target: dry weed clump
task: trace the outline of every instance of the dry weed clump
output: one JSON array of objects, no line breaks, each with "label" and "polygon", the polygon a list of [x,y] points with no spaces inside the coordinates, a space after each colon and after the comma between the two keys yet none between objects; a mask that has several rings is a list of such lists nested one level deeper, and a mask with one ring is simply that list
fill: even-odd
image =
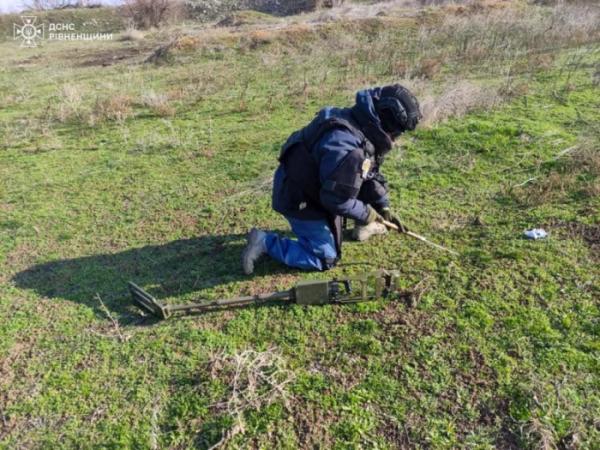
[{"label": "dry weed clump", "polygon": [[177,35],[171,38],[170,41],[158,47],[146,58],[145,63],[161,64],[169,61],[175,52],[188,52],[205,50],[211,46],[214,48],[223,48],[224,45],[233,45],[237,40],[234,34],[227,31],[219,30],[211,30],[209,34],[205,32],[202,36],[198,35]]},{"label": "dry weed clump", "polygon": [[540,167],[551,167],[546,173],[529,179],[525,182],[513,187],[511,191],[514,198],[522,203],[533,206],[555,201],[559,201],[569,194],[577,193],[593,198],[600,195],[600,149],[597,142],[592,139],[585,139],[577,145],[561,151],[555,158],[541,163]]},{"label": "dry weed clump", "polygon": [[566,221],[558,219],[553,219],[545,224],[544,226],[561,236],[572,239],[582,239],[589,248],[593,257],[600,260],[600,224],[596,223],[588,224],[576,221]]},{"label": "dry weed clump", "polygon": [[289,395],[287,391],[287,386],[294,378],[293,373],[289,370],[283,357],[272,349],[262,352],[251,350],[245,350],[230,356],[222,352],[212,355],[208,364],[211,378],[221,380],[229,387],[228,398],[224,401],[213,405],[214,412],[231,416],[234,420],[234,426],[223,434],[222,439],[210,448],[214,449],[224,445],[236,435],[245,432],[246,426],[244,416],[245,412],[252,410],[258,410],[277,401],[282,401],[287,405]]},{"label": "dry weed clump", "polygon": [[81,120],[88,112],[88,111],[83,102],[83,93],[80,86],[73,84],[65,84],[59,88],[54,118],[60,122],[63,123],[73,120]]},{"label": "dry weed clump", "polygon": [[128,27],[119,37],[119,41],[139,41],[143,40],[145,36],[143,32],[142,31],[132,27]]},{"label": "dry weed clump", "polygon": [[314,28],[310,25],[305,23],[300,23],[288,27],[283,30],[280,34],[282,42],[293,47],[297,47],[301,48],[307,44],[310,44],[311,39],[313,42],[316,37],[314,32]]},{"label": "dry weed clump", "polygon": [[251,47],[256,47],[267,44],[272,43],[275,37],[274,33],[268,30],[255,30],[249,34],[249,38],[251,42]]},{"label": "dry weed clump", "polygon": [[579,147],[572,155],[569,162],[572,171],[577,172],[577,171],[587,173],[589,177],[585,182],[581,192],[591,198],[596,198],[600,196],[600,145],[598,141],[591,138],[583,141]]},{"label": "dry weed clump", "polygon": [[411,74],[413,77],[420,78],[433,79],[441,70],[444,63],[444,57],[423,57],[417,64],[413,69]]},{"label": "dry weed clump", "polygon": [[[86,87],[74,84],[65,84],[59,88],[56,94],[51,98],[52,102],[45,112],[46,118],[49,122],[56,121],[60,123],[74,122],[85,123],[90,126],[94,126],[100,122],[109,121],[122,121],[133,116],[133,109],[134,103],[133,98],[129,95],[117,93],[111,93],[96,97],[95,99],[88,94],[86,96]],[[158,109],[160,109],[159,101],[155,99],[153,105]]]},{"label": "dry weed clump", "polygon": [[600,177],[600,143],[590,138],[582,143],[572,154],[570,160],[570,164],[571,170],[584,170],[593,176]]},{"label": "dry weed clump", "polygon": [[235,11],[223,18],[223,19],[216,23],[215,27],[241,27],[245,26],[258,25],[275,22],[276,20],[273,16],[253,10],[242,10],[240,11]]},{"label": "dry weed clump", "polygon": [[188,51],[198,48],[200,41],[199,37],[186,35],[179,37],[174,43],[172,47],[179,50]]},{"label": "dry weed clump", "polygon": [[111,121],[118,121],[120,122],[132,116],[133,114],[133,100],[129,95],[119,94],[118,94],[107,97],[98,97],[93,107],[88,121],[90,125],[106,120]]},{"label": "dry weed clump", "polygon": [[529,73],[536,70],[546,70],[550,69],[554,65],[557,55],[556,53],[552,52],[542,53],[529,55],[528,57],[515,63],[511,68],[511,72],[514,74],[523,73]]},{"label": "dry weed clump", "polygon": [[170,97],[166,94],[157,93],[154,91],[147,91],[142,94],[141,99],[141,105],[150,109],[154,113],[159,116],[164,117],[173,116],[175,113],[175,109],[170,103]]},{"label": "dry weed clump", "polygon": [[558,440],[553,427],[545,424],[537,418],[531,418],[523,429],[523,432],[529,442],[535,443],[535,448],[542,450],[551,450],[559,448],[557,444]]},{"label": "dry weed clump", "polygon": [[7,93],[0,96],[0,105],[2,105],[2,108],[8,108],[12,106],[17,105],[19,102],[18,98],[16,95]]},{"label": "dry weed clump", "polygon": [[421,105],[424,118],[422,122],[423,126],[427,126],[438,122],[442,122],[451,117],[460,117],[474,110],[491,108],[500,103],[501,99],[496,89],[492,87],[486,87],[467,81],[463,81],[456,83],[449,83],[439,96],[426,95],[422,100]]},{"label": "dry weed clump", "polygon": [[576,175],[572,173],[566,173],[552,172],[547,176],[540,180],[535,180],[529,184],[529,187],[524,189],[515,191],[517,198],[523,202],[532,206],[557,201],[564,197],[568,192],[572,190],[576,183]]}]

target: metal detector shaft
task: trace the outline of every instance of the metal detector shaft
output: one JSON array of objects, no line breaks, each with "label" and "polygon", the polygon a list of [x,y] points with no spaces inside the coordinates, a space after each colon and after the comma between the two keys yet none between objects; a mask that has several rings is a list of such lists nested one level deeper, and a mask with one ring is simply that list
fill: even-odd
[{"label": "metal detector shaft", "polygon": [[129,281],[129,289],[136,304],[146,311],[160,318],[165,319],[169,318],[174,312],[181,312],[185,313],[211,311],[215,309],[240,307],[252,304],[261,304],[273,301],[285,302],[294,300],[295,296],[294,291],[290,290],[279,292],[234,298],[230,299],[204,300],[200,302],[181,305],[163,305],[154,297],[134,283]]},{"label": "metal detector shaft", "polygon": [[253,296],[240,297],[233,299],[228,299],[206,300],[201,303],[184,305],[169,305],[168,309],[172,312],[179,311],[198,311],[222,308],[226,307],[247,306],[245,305],[267,303],[271,301],[292,301],[294,297],[292,291],[284,291],[267,294],[260,294]]},{"label": "metal detector shaft", "polygon": [[[418,234],[411,231],[406,231],[404,233],[429,245],[436,248],[450,253],[457,256],[459,255],[458,253],[441,245],[432,242],[423,236]],[[398,231],[402,233],[399,227],[395,224],[391,222],[382,219],[381,222],[387,227],[394,230]]]},{"label": "metal detector shaft", "polygon": [[253,305],[259,305],[271,302],[282,304],[293,303],[300,305],[319,305],[352,303],[396,295],[400,289],[399,280],[399,272],[393,271],[380,270],[352,278],[328,280],[305,280],[298,283],[294,288],[284,291],[225,299],[209,300],[199,299],[192,303],[181,305],[175,305],[163,304],[149,293],[132,282],[129,283],[129,289],[135,303],[145,311],[161,319],[167,319],[175,313],[188,314],[212,311],[217,309],[232,308]]}]

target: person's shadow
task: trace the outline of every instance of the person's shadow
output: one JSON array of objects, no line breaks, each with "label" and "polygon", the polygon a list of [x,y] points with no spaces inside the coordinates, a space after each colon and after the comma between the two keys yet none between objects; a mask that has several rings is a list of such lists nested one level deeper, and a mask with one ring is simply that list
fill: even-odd
[{"label": "person's shadow", "polygon": [[[33,290],[44,297],[66,299],[89,306],[99,315],[105,315],[98,296],[110,311],[127,322],[135,318],[127,285],[127,281],[133,281],[158,299],[169,297],[175,297],[249,278],[241,272],[240,256],[246,242],[244,235],[216,235],[175,241],[162,245],[150,245],[113,254],[104,254],[54,261],[33,266],[15,275],[12,280],[18,287]],[[273,269],[277,271],[276,264],[261,264],[257,273]]]}]

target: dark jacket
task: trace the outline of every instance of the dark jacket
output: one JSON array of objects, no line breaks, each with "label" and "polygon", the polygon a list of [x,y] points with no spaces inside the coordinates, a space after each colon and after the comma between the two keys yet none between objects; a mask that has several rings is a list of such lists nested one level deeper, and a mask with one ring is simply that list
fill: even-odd
[{"label": "dark jacket", "polygon": [[[374,99],[379,97],[380,89],[371,89],[357,92],[356,103],[352,108],[338,108],[328,107],[320,111],[310,124],[290,137],[286,146],[298,139],[299,135],[310,136],[315,134],[321,124],[332,118],[340,118],[352,125],[358,132],[342,127],[332,129],[325,132],[309,150],[310,156],[307,161],[288,165],[283,161],[275,172],[273,191],[273,208],[283,215],[305,220],[330,219],[336,215],[364,222],[368,216],[367,203],[378,209],[389,205],[385,180],[379,172],[379,167],[383,159],[376,155],[386,153],[393,146],[389,136],[384,132],[374,107]],[[314,180],[316,195],[307,195],[307,189],[300,188],[298,179]],[[301,151],[293,148],[289,151]]]}]

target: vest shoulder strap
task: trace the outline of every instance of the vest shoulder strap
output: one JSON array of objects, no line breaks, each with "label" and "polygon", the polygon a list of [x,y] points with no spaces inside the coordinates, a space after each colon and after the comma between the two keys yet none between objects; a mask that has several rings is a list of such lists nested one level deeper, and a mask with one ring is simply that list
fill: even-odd
[{"label": "vest shoulder strap", "polygon": [[361,147],[369,154],[374,154],[374,149],[363,133],[350,122],[347,120],[340,118],[334,117],[324,120],[310,137],[306,135],[306,127],[303,131],[303,137],[306,148],[310,151],[323,136],[326,133],[334,129],[338,129],[342,128],[347,130],[357,137],[361,142]]},{"label": "vest shoulder strap", "polygon": [[373,145],[365,136],[363,132],[347,120],[340,118],[335,117],[324,120],[316,125],[311,124],[293,133],[282,147],[278,160],[283,162],[290,149],[301,143],[307,153],[312,153],[312,149],[323,136],[326,133],[334,129],[346,129],[360,140],[360,147],[364,149],[367,155],[373,156],[375,152]]}]

